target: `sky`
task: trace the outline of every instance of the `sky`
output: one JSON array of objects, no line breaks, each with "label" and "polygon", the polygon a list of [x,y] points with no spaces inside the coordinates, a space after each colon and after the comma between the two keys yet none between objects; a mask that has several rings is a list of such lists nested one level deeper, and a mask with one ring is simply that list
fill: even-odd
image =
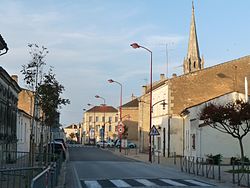
[{"label": "sky", "polygon": [[[106,99],[106,104],[115,107],[119,107],[120,86],[116,83],[111,84],[106,80],[111,79],[121,82],[123,89],[123,103],[129,102],[132,94],[138,97],[142,94],[142,85],[149,84],[150,76],[150,54],[143,49],[134,49],[130,47],[131,43],[136,42],[152,51],[153,61],[153,81],[159,80],[161,73],[169,77],[174,73],[178,75],[183,74],[182,64],[187,52],[192,9],[192,0],[75,0],[36,0],[32,1],[26,0],[1,0],[0,13],[0,33],[9,47],[8,53],[0,57],[0,65],[11,75],[16,74],[19,78],[19,85],[24,88],[26,87],[21,73],[22,65],[27,64],[30,59],[28,43],[32,43],[47,47],[49,52],[45,59],[47,66],[52,66],[57,80],[66,88],[62,96],[70,100],[70,104],[62,107],[60,122],[63,126],[82,122],[84,110],[90,108],[86,104],[100,105],[103,101],[93,96],[98,95]],[[196,26],[200,52],[204,56],[206,68],[231,60],[250,55],[250,10],[250,1],[242,0],[194,0]]]}]

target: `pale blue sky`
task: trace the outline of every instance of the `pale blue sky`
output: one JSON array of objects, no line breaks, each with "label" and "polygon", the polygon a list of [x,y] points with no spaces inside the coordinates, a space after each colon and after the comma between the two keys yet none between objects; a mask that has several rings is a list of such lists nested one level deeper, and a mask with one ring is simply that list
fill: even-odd
[{"label": "pale blue sky", "polygon": [[[182,74],[182,68],[178,67],[182,64],[187,52],[188,39],[190,26],[192,1],[188,0],[91,0],[45,0],[41,1],[17,0],[1,0],[0,13],[0,32],[7,43],[10,50],[7,54],[0,57],[0,64],[10,74],[19,74],[19,86],[24,87],[23,77],[20,73],[21,65],[26,64],[30,58],[27,43],[35,43],[46,46],[50,52],[46,58],[47,64],[53,66],[58,80],[65,88],[64,97],[70,99],[71,104],[61,109],[61,124],[66,125],[81,122],[83,115],[83,108],[88,108],[87,103],[98,105],[103,102],[93,97],[97,94],[105,98],[108,105],[119,106],[119,85],[110,84],[106,81],[111,78],[123,83],[124,96],[123,101],[128,102],[132,93],[137,96],[141,95],[141,86],[149,82],[149,53],[142,49],[132,49],[129,45],[133,42],[137,42],[153,51],[153,80],[158,80],[161,73],[166,73],[166,44],[168,44],[169,76],[175,73]],[[200,52],[204,56],[206,68],[227,61],[239,58],[250,54],[250,10],[250,1],[244,0],[196,0],[194,2],[196,23]]]}]

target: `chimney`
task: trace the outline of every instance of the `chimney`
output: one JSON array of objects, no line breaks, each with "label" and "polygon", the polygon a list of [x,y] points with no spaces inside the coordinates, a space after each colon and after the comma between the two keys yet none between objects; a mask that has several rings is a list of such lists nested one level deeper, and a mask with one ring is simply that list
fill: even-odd
[{"label": "chimney", "polygon": [[142,86],[143,90],[142,88],[142,93],[143,95],[146,94],[147,87],[146,86]]},{"label": "chimney", "polygon": [[164,74],[160,74],[160,80],[164,80],[165,79],[165,75]]},{"label": "chimney", "polygon": [[133,100],[137,98],[132,92],[131,99],[132,100]]},{"label": "chimney", "polygon": [[11,77],[17,84],[18,82],[18,75],[11,75]]},{"label": "chimney", "polygon": [[178,74],[174,73],[172,75],[173,78],[177,77],[177,75]]}]

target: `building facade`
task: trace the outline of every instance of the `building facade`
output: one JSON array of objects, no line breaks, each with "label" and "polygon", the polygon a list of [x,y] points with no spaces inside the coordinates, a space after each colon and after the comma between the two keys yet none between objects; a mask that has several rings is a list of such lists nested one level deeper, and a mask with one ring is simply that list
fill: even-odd
[{"label": "building facade", "polygon": [[118,134],[117,135],[116,125],[117,127],[119,117],[118,116],[118,110],[111,106],[102,105],[104,106],[95,106],[84,112],[83,117],[83,134],[85,138],[83,143],[89,143],[93,144],[97,141],[104,139],[105,140],[112,140],[116,139]]},{"label": "building facade", "polygon": [[[237,92],[232,92],[215,98],[200,104],[190,107],[186,109],[185,124],[185,156],[191,156],[197,158],[197,157],[202,158],[206,158],[206,156],[211,154],[214,155],[221,154],[224,159],[229,159],[232,157],[240,158],[240,148],[238,139],[233,138],[232,135],[227,134],[219,131],[208,126],[203,126],[203,121],[199,120],[199,115],[202,109],[208,104],[213,103],[211,104],[224,105],[230,102],[234,102],[237,100],[245,100],[245,95]],[[248,147],[250,144],[250,132],[243,139],[244,151],[246,156],[250,156],[250,148]]]},{"label": "building facade", "polygon": [[21,90],[21,89],[18,85],[2,67],[0,67],[0,151],[3,153],[1,161],[7,160],[11,160],[10,157],[12,156],[5,154],[7,153],[3,151],[16,151],[17,149],[17,136],[16,132],[17,122],[17,110],[18,94]]}]

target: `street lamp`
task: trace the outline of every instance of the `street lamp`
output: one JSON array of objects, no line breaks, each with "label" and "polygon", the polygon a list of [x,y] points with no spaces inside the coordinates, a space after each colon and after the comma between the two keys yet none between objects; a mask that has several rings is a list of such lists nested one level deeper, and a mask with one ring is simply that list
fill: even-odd
[{"label": "street lamp", "polygon": [[[112,79],[109,79],[108,82],[111,83],[118,83],[116,84],[120,85],[120,105],[119,109],[120,113],[120,123],[122,123],[122,84],[119,82]],[[122,134],[121,133],[119,134],[120,138],[120,142],[121,144]],[[121,146],[119,150],[121,153]]]},{"label": "street lamp", "polygon": [[102,97],[98,95],[96,95],[95,98],[99,98],[103,100],[104,102],[103,106],[104,108],[103,112],[104,110],[104,119],[103,132],[103,149],[105,147],[104,143],[105,131],[105,107],[106,101],[105,103],[105,98]]},{"label": "street lamp", "polygon": [[133,44],[129,45],[135,49],[139,48],[143,48],[144,49],[150,53],[150,107],[149,122],[149,162],[153,163],[152,162],[151,147],[151,137],[150,133],[152,125],[152,51],[147,48],[136,43],[131,43]]},{"label": "street lamp", "polygon": [[6,54],[8,50],[7,44],[6,43],[1,35],[0,33],[0,53],[2,50],[5,50],[5,52],[1,53],[0,54],[0,56]]}]

